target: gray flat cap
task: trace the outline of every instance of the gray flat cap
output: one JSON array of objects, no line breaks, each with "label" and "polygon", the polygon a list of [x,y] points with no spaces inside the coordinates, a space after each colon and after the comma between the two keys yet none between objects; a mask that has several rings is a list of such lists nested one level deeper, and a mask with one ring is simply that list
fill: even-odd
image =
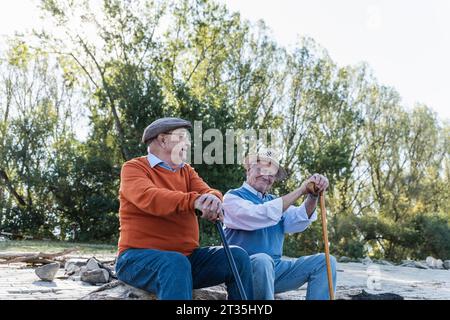
[{"label": "gray flat cap", "polygon": [[156,120],[146,127],[143,134],[142,139],[142,143],[146,144],[159,135],[159,134],[171,131],[180,128],[192,128],[192,124],[188,121],[183,119],[172,117],[161,118]]}]

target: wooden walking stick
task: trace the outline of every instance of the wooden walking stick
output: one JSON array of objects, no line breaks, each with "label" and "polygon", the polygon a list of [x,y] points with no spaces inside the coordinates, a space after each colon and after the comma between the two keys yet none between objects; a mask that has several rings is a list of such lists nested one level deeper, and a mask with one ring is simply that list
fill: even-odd
[{"label": "wooden walking stick", "polygon": [[[320,192],[320,205],[322,222],[323,238],[325,248],[325,252],[327,271],[329,294],[330,300],[334,300],[333,280],[332,277],[329,247],[326,216],[325,199],[324,192]],[[307,190],[311,193],[316,195],[317,193],[315,185],[312,181],[307,186]]]},{"label": "wooden walking stick", "polygon": [[325,247],[325,252],[327,271],[328,280],[329,292],[330,300],[334,300],[334,296],[333,283],[331,268],[328,237],[327,226],[326,214],[325,203],[325,199],[324,192],[320,192],[320,201],[321,215],[322,221],[323,239]]}]

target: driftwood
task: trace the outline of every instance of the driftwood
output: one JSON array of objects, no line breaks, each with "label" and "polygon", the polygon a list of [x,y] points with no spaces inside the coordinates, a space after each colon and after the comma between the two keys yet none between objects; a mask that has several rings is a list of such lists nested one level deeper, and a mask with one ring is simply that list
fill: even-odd
[{"label": "driftwood", "polygon": [[[83,297],[79,300],[155,300],[158,298],[153,294],[145,291],[128,285],[121,281],[116,280],[102,286]],[[225,300],[227,297],[227,292],[223,286],[219,285],[219,286],[193,290],[193,300]]]},{"label": "driftwood", "polygon": [[23,262],[21,263],[40,264],[47,264],[52,263],[58,261],[54,258],[60,257],[79,250],[78,248],[70,248],[63,251],[55,253],[30,252],[6,252],[0,253],[0,264],[5,264],[16,263]]},{"label": "driftwood", "polygon": [[[128,285],[121,281],[117,280],[108,283],[96,289],[80,299],[81,300],[157,300],[156,295]],[[337,291],[336,300],[404,300],[402,296],[396,294],[390,293],[371,294],[360,288],[353,288],[353,289]],[[227,293],[224,284],[206,288],[193,290],[193,300],[227,300]],[[275,300],[304,300],[304,293],[300,295],[298,290],[275,295]]]}]

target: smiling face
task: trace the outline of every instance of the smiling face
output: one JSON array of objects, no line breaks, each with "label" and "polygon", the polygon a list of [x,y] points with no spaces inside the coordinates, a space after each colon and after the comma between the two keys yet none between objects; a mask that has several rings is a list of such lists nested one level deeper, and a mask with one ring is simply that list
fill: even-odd
[{"label": "smiling face", "polygon": [[185,128],[180,128],[166,134],[166,149],[170,156],[173,163],[178,165],[187,160],[187,152],[191,145],[189,132]]},{"label": "smiling face", "polygon": [[247,171],[247,183],[255,189],[263,194],[269,191],[276,179],[276,175],[278,171],[278,167],[271,162],[263,160],[259,160],[255,163],[250,165]]}]

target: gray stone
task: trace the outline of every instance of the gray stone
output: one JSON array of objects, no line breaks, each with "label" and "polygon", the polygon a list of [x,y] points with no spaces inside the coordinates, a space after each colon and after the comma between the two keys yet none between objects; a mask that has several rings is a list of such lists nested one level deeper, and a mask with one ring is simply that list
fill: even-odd
[{"label": "gray stone", "polygon": [[70,266],[74,265],[80,267],[85,266],[87,262],[87,259],[71,258],[66,261],[64,269],[67,271],[70,267]]},{"label": "gray stone", "polygon": [[416,264],[416,261],[410,260],[402,260],[402,264],[400,264],[400,266],[405,267],[411,267],[415,268],[416,267],[415,262]]},{"label": "gray stone", "polygon": [[339,258],[338,261],[338,262],[343,263],[353,262],[353,259],[350,258],[345,256],[343,256]]},{"label": "gray stone", "polygon": [[374,263],[382,265],[393,266],[394,266],[394,264],[386,260],[375,260]]},{"label": "gray stone", "polygon": [[70,280],[75,281],[81,281],[81,276],[79,275],[73,275],[69,277]]},{"label": "gray stone", "polygon": [[86,264],[86,268],[89,272],[90,271],[96,270],[101,268],[100,267],[97,261],[95,260],[97,259],[92,258],[88,260]]},{"label": "gray stone", "polygon": [[443,267],[448,270],[450,269],[450,260],[445,260],[443,263]]},{"label": "gray stone", "polygon": [[426,263],[420,261],[406,260],[402,260],[402,264],[399,266],[404,267],[409,267],[423,269],[429,269]]},{"label": "gray stone", "polygon": [[421,269],[429,269],[427,265],[422,262],[416,261],[414,261],[414,267]]},{"label": "gray stone", "polygon": [[402,264],[400,265],[406,264],[414,261],[412,260],[402,260]]},{"label": "gray stone", "polygon": [[35,272],[38,277],[42,280],[47,281],[53,281],[60,267],[60,265],[57,261],[53,263],[47,264],[39,267],[35,269]]},{"label": "gray stone", "polygon": [[81,280],[92,284],[105,283],[109,282],[109,274],[107,270],[103,269],[97,269],[95,270],[85,270],[87,271],[81,273]]},{"label": "gray stone", "polygon": [[429,268],[425,262],[409,260],[402,260],[402,264],[399,266],[406,267],[410,267],[422,269],[429,269]]},{"label": "gray stone", "polygon": [[68,276],[74,275],[76,276],[80,274],[80,272],[81,268],[75,264],[70,264],[66,269],[65,271],[66,275],[70,275]]},{"label": "gray stone", "polygon": [[366,257],[360,261],[365,265],[370,264],[372,263],[372,259],[371,261],[370,257],[366,256],[368,257]]},{"label": "gray stone", "polygon": [[414,261],[410,260],[402,260],[402,263],[399,265],[402,267],[415,267],[414,265]]}]

